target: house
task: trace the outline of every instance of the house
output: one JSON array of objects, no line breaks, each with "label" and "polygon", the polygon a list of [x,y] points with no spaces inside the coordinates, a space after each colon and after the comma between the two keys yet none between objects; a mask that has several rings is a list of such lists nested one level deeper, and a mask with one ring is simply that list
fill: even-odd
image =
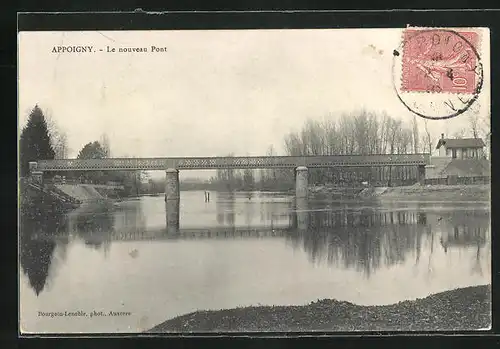
[{"label": "house", "polygon": [[490,177],[490,164],[485,155],[484,149],[485,145],[482,139],[476,138],[452,139],[445,138],[443,133],[437,144],[436,149],[439,155],[431,157],[431,164],[426,166],[426,179],[439,178],[447,178],[448,176],[467,177]]},{"label": "house", "polygon": [[438,151],[439,157],[446,157],[454,159],[476,159],[485,158],[484,149],[485,145],[482,139],[478,138],[468,138],[454,139],[444,138],[444,134],[441,134],[441,139],[439,139],[436,149]]}]

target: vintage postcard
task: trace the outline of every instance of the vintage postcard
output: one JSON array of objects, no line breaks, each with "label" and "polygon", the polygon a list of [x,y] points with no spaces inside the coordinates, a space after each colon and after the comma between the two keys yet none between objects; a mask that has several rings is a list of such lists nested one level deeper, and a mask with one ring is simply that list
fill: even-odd
[{"label": "vintage postcard", "polygon": [[18,33],[19,149],[19,320],[21,334],[74,333],[151,333],[401,331],[485,330],[491,328],[490,91],[490,32],[488,28],[434,28],[409,26],[400,28],[355,29],[83,31],[22,31]]}]

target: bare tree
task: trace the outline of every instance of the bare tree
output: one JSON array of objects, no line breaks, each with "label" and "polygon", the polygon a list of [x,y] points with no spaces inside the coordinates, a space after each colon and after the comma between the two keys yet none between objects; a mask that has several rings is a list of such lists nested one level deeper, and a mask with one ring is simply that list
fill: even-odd
[{"label": "bare tree", "polygon": [[492,134],[491,129],[491,116],[489,113],[483,117],[479,119],[478,125],[478,129],[479,129],[481,133],[481,137],[484,141],[486,146],[486,150],[485,154],[488,159],[491,159],[491,138]]},{"label": "bare tree", "polygon": [[111,153],[110,144],[109,138],[106,133],[101,134],[100,143],[104,150],[106,155],[106,157],[111,157]]},{"label": "bare tree", "polygon": [[46,117],[46,121],[50,139],[50,141],[55,153],[55,159],[63,159],[68,157],[69,152],[67,134],[61,130],[55,121],[50,113],[47,113]]},{"label": "bare tree", "polygon": [[369,153],[369,146],[370,140],[368,139],[369,127],[368,117],[367,113],[363,109],[358,115],[354,116],[353,121],[353,132],[356,145],[356,149],[358,154],[365,155]]},{"label": "bare tree", "polygon": [[423,136],[423,143],[425,147],[424,152],[431,154],[432,154],[433,146],[433,142],[434,144],[433,138],[429,130],[428,125],[428,121],[426,118],[424,121],[424,129],[425,133]]},{"label": "bare tree", "polygon": [[[234,169],[217,169],[217,179],[219,183],[223,183],[226,185],[226,189],[229,191],[233,191],[235,188],[235,178],[237,174]],[[234,157],[234,153],[230,153],[225,157]]]},{"label": "bare tree", "polygon": [[410,129],[400,129],[397,133],[396,140],[396,149],[398,154],[404,154],[408,153],[408,149],[411,148],[412,138],[412,133]]},{"label": "bare tree", "polygon": [[401,124],[401,120],[395,121],[397,120],[392,119],[390,125],[389,131],[390,133],[390,144],[389,142],[390,150],[390,154],[395,154],[396,146],[396,142],[398,131],[400,131]]},{"label": "bare tree", "polygon": [[301,140],[299,136],[296,132],[293,132],[285,136],[285,149],[288,155],[294,156],[298,156],[303,155],[302,153],[302,149]]},{"label": "bare tree", "polygon": [[[277,174],[275,169],[271,169],[267,171],[267,178],[271,180],[274,186],[277,178]],[[273,144],[269,145],[266,154],[268,156],[275,156],[276,154],[275,150]]]},{"label": "bare tree", "polygon": [[412,121],[412,133],[413,147],[413,151],[414,153],[418,153],[419,151],[419,144],[420,140],[419,137],[419,132],[417,120],[416,115],[414,115]]},{"label": "bare tree", "polygon": [[471,134],[472,134],[473,138],[479,138],[479,114],[477,113],[471,113],[469,116],[468,120],[469,122]]},{"label": "bare tree", "polygon": [[[308,119],[300,131],[287,134],[284,139],[286,155],[300,156],[307,155],[349,155],[359,154],[363,155],[374,154],[405,154],[419,151],[420,135],[415,119],[411,125],[391,117],[386,113],[378,114],[364,110],[343,114],[336,120],[326,118],[321,122]],[[350,178],[350,174],[345,172],[364,172],[360,170],[342,171],[331,169],[310,169],[310,176],[311,182],[317,181],[323,182],[333,178]],[[432,143],[432,139],[429,134],[428,139]],[[432,151],[432,144],[428,148]]]},{"label": "bare tree", "polygon": [[462,139],[466,137],[467,136],[467,132],[465,128],[462,128],[454,132],[453,137],[457,139]]},{"label": "bare tree", "polygon": [[68,145],[67,136],[65,132],[61,131],[58,135],[57,139],[55,142],[54,149],[56,154],[56,158],[59,159],[64,159],[68,157]]}]

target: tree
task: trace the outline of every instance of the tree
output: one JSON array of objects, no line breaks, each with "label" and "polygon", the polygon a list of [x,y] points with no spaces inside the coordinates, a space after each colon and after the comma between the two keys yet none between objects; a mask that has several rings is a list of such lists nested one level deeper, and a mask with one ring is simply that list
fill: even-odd
[{"label": "tree", "polygon": [[52,146],[55,152],[55,159],[63,159],[68,157],[69,149],[68,145],[67,136],[65,132],[61,130],[51,116],[49,113],[46,117],[47,126],[51,143]]},{"label": "tree", "polygon": [[[106,158],[106,151],[97,140],[86,144],[80,151],[76,159],[102,159]],[[104,183],[109,180],[109,176],[105,176],[104,171],[85,171],[77,173],[80,177],[80,178],[85,179],[94,183]]]},{"label": "tree", "polygon": [[54,140],[53,142],[53,146],[55,151],[55,158],[58,159],[64,159],[68,157],[69,149],[68,145],[67,144],[67,136],[65,132],[60,132]]},{"label": "tree", "polygon": [[103,133],[100,140],[100,143],[105,152],[106,156],[107,157],[111,157],[111,152],[109,139],[106,133]]},{"label": "tree", "polygon": [[425,148],[424,151],[425,152],[432,154],[433,146],[433,140],[432,136],[428,127],[428,121],[426,118],[424,121],[424,129],[425,133],[423,136],[423,143]]},{"label": "tree", "polygon": [[471,113],[469,116],[469,120],[468,120],[470,125],[471,131],[473,138],[479,138],[479,114],[477,113]]},{"label": "tree", "polygon": [[48,129],[43,112],[38,105],[35,105],[30,114],[26,125],[23,129],[20,138],[20,146],[19,150],[20,154],[20,172],[21,176],[26,176],[29,172],[29,161],[46,160],[54,159],[55,153],[51,143]]},{"label": "tree", "polygon": [[255,190],[254,189],[254,179],[253,170],[251,169],[245,169],[243,173],[243,186],[244,190],[251,191]]},{"label": "tree", "polygon": [[463,128],[462,128],[458,130],[453,134],[453,138],[460,139],[465,138],[467,134],[467,131]]},{"label": "tree", "polygon": [[416,115],[413,116],[412,125],[412,133],[413,147],[413,151],[414,153],[418,153],[419,151],[419,142],[420,142],[418,125]]},{"label": "tree", "polygon": [[[342,114],[336,121],[332,118],[325,118],[322,122],[307,120],[300,131],[288,133],[284,138],[285,154],[293,156],[316,155],[359,155],[382,154],[406,154],[410,152],[418,152],[420,137],[415,117],[412,123],[405,123],[388,115],[384,112],[380,114],[363,110]],[[359,181],[363,179],[368,179],[380,172],[390,170],[389,168],[374,171],[360,168],[339,169],[331,168],[312,168],[309,172],[309,178],[312,183],[317,182],[325,183],[330,181],[339,182]],[[268,171],[262,171],[265,177],[269,177]],[[277,169],[277,173],[286,173]],[[281,183],[286,177],[277,181]]]},{"label": "tree", "polygon": [[[219,185],[223,186],[226,190],[230,191],[234,190],[237,186],[237,181],[238,173],[236,170],[232,169],[218,169],[217,172],[217,180],[219,184]],[[225,157],[234,157],[234,153],[230,153]]]},{"label": "tree", "polygon": [[101,159],[106,158],[106,151],[97,140],[93,142],[87,143],[80,151],[77,157],[77,159]]},{"label": "tree", "polygon": [[479,123],[479,128],[481,131],[486,147],[486,152],[485,152],[488,159],[491,159],[491,134],[492,136],[491,129],[491,116],[492,115],[488,114],[481,118],[482,119]]}]

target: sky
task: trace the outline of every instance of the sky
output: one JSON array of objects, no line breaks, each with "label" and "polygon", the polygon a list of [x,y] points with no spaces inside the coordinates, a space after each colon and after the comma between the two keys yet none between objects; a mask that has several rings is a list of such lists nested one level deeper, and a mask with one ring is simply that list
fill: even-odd
[{"label": "sky", "polygon": [[[400,45],[403,29],[316,29],[312,30],[240,30],[53,32],[23,32],[19,33],[18,78],[19,127],[24,126],[30,110],[37,104],[67,134],[71,158],[87,143],[99,139],[104,132],[108,135],[113,156],[156,157],[183,156],[263,155],[271,144],[279,152],[283,152],[283,136],[289,132],[299,130],[307,118],[320,120],[363,109],[378,112],[384,111],[396,118],[409,122],[414,116],[398,99],[393,86],[392,51]],[[480,49],[484,65],[485,84],[476,105],[481,114],[488,115],[490,102],[489,81],[489,33],[484,30]],[[469,127],[466,113],[452,119],[429,121],[427,125],[436,138],[442,133],[450,135],[460,129]],[[54,46],[93,46],[94,53],[53,53]],[[114,49],[140,47],[147,48],[149,52],[108,52],[108,47]],[[151,52],[151,46],[166,47],[166,52]],[[423,128],[424,119],[418,118],[419,125]]]}]

